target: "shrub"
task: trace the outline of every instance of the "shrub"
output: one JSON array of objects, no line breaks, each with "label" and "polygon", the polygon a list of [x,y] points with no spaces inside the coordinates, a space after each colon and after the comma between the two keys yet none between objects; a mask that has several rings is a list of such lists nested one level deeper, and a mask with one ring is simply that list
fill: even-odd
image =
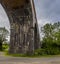
[{"label": "shrub", "polygon": [[2,38],[0,36],[0,51],[2,51]]},{"label": "shrub", "polygon": [[8,50],[9,46],[8,44],[3,44],[2,47],[3,51]]},{"label": "shrub", "polygon": [[34,55],[38,56],[39,55],[45,55],[46,53],[45,49],[41,49],[43,48],[35,50]]},{"label": "shrub", "polygon": [[41,55],[55,55],[60,54],[60,52],[59,48],[46,48],[44,49],[43,48],[35,50],[34,55],[38,56]]}]

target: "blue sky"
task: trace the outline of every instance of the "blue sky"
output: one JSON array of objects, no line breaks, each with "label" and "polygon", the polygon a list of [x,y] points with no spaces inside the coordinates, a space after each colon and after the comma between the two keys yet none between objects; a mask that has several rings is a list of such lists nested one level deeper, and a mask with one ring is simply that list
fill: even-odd
[{"label": "blue sky", "polygon": [[[40,27],[47,23],[51,23],[49,22],[53,23],[59,21],[60,21],[60,0],[34,0],[36,9],[37,17],[38,22],[39,26]],[[7,29],[10,29],[9,22],[7,21],[9,21],[6,14],[3,9],[1,5],[0,6],[0,26],[6,26]]]}]

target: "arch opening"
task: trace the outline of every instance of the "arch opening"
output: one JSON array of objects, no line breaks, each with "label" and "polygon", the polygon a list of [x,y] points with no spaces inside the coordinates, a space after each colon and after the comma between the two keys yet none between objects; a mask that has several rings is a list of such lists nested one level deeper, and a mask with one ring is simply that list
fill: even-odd
[{"label": "arch opening", "polygon": [[6,43],[6,47],[7,45],[9,49],[10,37],[10,22],[6,12],[2,5],[0,3],[0,40],[2,37],[2,50],[5,50],[4,47]]}]

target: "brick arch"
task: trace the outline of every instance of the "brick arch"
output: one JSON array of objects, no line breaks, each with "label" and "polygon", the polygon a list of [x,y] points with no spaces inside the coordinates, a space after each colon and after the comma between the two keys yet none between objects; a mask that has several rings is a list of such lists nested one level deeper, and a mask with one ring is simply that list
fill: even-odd
[{"label": "brick arch", "polygon": [[[34,28],[35,30],[35,27],[36,23],[37,24],[36,20],[36,16],[34,6],[34,1],[32,0],[0,0],[0,2],[4,8],[7,14],[10,21],[11,30],[10,41],[10,47],[9,52],[12,53],[27,53],[32,54],[33,53],[35,49],[33,48],[35,48],[34,45],[35,43],[40,43],[38,39],[37,37],[38,37],[37,33],[39,32],[35,32]],[[40,45],[39,44],[35,46],[39,47],[37,48],[39,48]],[[36,37],[36,40],[35,39],[34,37]],[[37,40],[38,40],[38,42],[36,41]]]}]

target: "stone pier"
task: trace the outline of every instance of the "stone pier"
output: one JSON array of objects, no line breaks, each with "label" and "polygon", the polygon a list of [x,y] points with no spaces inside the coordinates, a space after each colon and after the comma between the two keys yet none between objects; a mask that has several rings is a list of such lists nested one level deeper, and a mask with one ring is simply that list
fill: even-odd
[{"label": "stone pier", "polygon": [[10,47],[9,52],[12,53],[26,53],[33,54],[35,49],[36,49],[40,48],[40,44],[39,31],[37,22],[35,9],[34,2],[33,0],[0,0],[1,5],[3,6],[7,14],[10,21],[10,29],[11,33],[10,38]]}]

